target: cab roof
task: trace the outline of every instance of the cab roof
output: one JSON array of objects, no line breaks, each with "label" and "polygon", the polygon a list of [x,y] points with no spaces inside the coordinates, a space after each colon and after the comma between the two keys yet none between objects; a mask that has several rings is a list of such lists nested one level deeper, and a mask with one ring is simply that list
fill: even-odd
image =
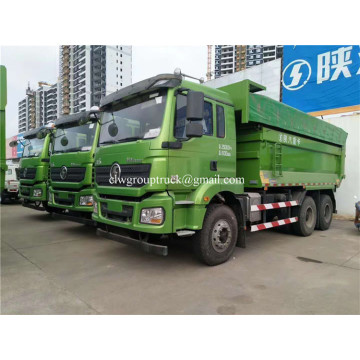
[{"label": "cab roof", "polygon": [[55,127],[62,127],[70,125],[70,124],[78,122],[83,119],[90,119],[91,115],[99,113],[100,112],[95,110],[91,110],[89,111],[81,112],[69,115],[64,115],[58,118],[55,122]]},{"label": "cab roof", "polygon": [[156,76],[149,78],[128,86],[117,91],[101,99],[100,104],[101,109],[111,104],[120,100],[131,96],[135,94],[144,92],[148,91],[152,89],[163,88],[172,88],[177,86],[181,84],[182,79],[182,75],[166,74],[161,74]]},{"label": "cab roof", "polygon": [[45,126],[41,126],[41,127],[33,129],[32,129],[28,131],[23,134],[23,138],[27,139],[34,138],[35,138],[40,131],[46,128]]}]

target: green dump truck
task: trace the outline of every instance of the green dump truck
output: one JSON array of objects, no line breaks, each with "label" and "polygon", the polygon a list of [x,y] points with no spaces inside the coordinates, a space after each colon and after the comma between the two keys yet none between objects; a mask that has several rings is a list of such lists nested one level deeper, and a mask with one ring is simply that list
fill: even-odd
[{"label": "green dump truck", "polygon": [[120,90],[101,100],[101,128],[98,147],[95,154],[95,180],[96,188],[93,218],[97,223],[99,235],[127,244],[132,244],[149,252],[166,255],[168,251],[163,235],[192,238],[195,254],[206,264],[215,265],[228,261],[236,246],[246,247],[246,233],[286,225],[297,235],[309,236],[316,229],[325,230],[329,227],[336,208],[334,193],[344,177],[345,144],[347,135],[343,130],[257,93],[266,88],[248,80],[216,89],[185,80],[183,76],[165,74],[150,78]]},{"label": "green dump truck", "polygon": [[7,169],[6,160],[6,154],[5,147],[6,135],[5,110],[7,103],[7,77],[6,68],[2,65],[0,65],[0,204],[3,199],[3,193],[5,189],[5,173]]},{"label": "green dump truck", "polygon": [[99,118],[98,108],[88,111],[70,115],[65,115],[59,118],[55,123],[56,131],[53,138],[52,152],[50,159],[50,180],[49,203],[50,206],[58,210],[52,213],[54,217],[59,217],[86,224],[93,224],[91,217],[93,209],[93,195],[94,191],[93,172],[94,154],[98,141],[100,127],[98,122]]},{"label": "green dump truck", "polygon": [[23,200],[23,206],[37,210],[52,212],[52,210],[48,205],[48,189],[49,153],[49,148],[53,129],[51,125],[47,126],[44,126],[25,132],[22,139],[10,142],[10,146],[17,146],[18,142],[21,142],[23,146],[23,150],[22,157],[20,161],[19,180],[20,180],[19,195]]}]

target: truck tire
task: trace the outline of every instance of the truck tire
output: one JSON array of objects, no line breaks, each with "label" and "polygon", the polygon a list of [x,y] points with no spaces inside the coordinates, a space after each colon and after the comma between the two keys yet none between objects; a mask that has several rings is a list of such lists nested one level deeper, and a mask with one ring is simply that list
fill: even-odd
[{"label": "truck tire", "polygon": [[329,229],[330,225],[332,221],[333,208],[333,204],[331,199],[329,195],[323,194],[321,196],[320,194],[319,213],[319,224],[318,229],[323,231]]},{"label": "truck tire", "polygon": [[193,243],[194,253],[201,261],[210,266],[218,265],[227,261],[231,256],[234,251],[237,240],[238,228],[237,220],[235,214],[228,206],[220,204],[214,204],[209,206],[204,219],[203,228],[194,235]]},{"label": "truck tire", "polygon": [[309,236],[313,233],[316,223],[317,217],[316,206],[315,202],[312,197],[306,196],[301,206],[299,207],[295,207],[293,212],[293,216],[298,217],[298,222],[292,224],[292,227],[295,234],[302,236]]}]

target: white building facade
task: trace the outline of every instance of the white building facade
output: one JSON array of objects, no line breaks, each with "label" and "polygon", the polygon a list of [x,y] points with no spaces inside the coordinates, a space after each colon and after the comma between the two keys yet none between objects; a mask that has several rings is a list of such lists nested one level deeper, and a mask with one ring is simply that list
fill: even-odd
[{"label": "white building facade", "polygon": [[93,106],[99,106],[101,98],[123,87],[130,85],[132,81],[132,50],[131,46],[117,45],[112,46],[98,45],[64,45],[60,47],[60,57],[61,113],[68,114],[89,110]]}]

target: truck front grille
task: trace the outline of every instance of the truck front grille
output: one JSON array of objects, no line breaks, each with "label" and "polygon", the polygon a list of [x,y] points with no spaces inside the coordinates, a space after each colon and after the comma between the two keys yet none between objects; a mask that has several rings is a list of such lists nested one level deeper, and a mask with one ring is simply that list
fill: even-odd
[{"label": "truck front grille", "polygon": [[36,168],[21,168],[20,171],[20,180],[29,179],[35,179],[36,173]]},{"label": "truck front grille", "polygon": [[97,185],[104,186],[130,187],[141,187],[147,184],[149,180],[151,164],[136,164],[134,165],[120,165],[121,172],[119,180],[117,183],[111,184],[110,181],[111,176],[110,173],[112,166],[99,166],[95,168],[95,180]]},{"label": "truck front grille", "polygon": [[85,177],[86,169],[85,167],[68,167],[66,172],[66,176],[62,179],[60,175],[62,170],[62,166],[57,168],[53,167],[52,169],[51,167],[51,179],[52,181],[61,182],[79,182],[83,181]]}]

